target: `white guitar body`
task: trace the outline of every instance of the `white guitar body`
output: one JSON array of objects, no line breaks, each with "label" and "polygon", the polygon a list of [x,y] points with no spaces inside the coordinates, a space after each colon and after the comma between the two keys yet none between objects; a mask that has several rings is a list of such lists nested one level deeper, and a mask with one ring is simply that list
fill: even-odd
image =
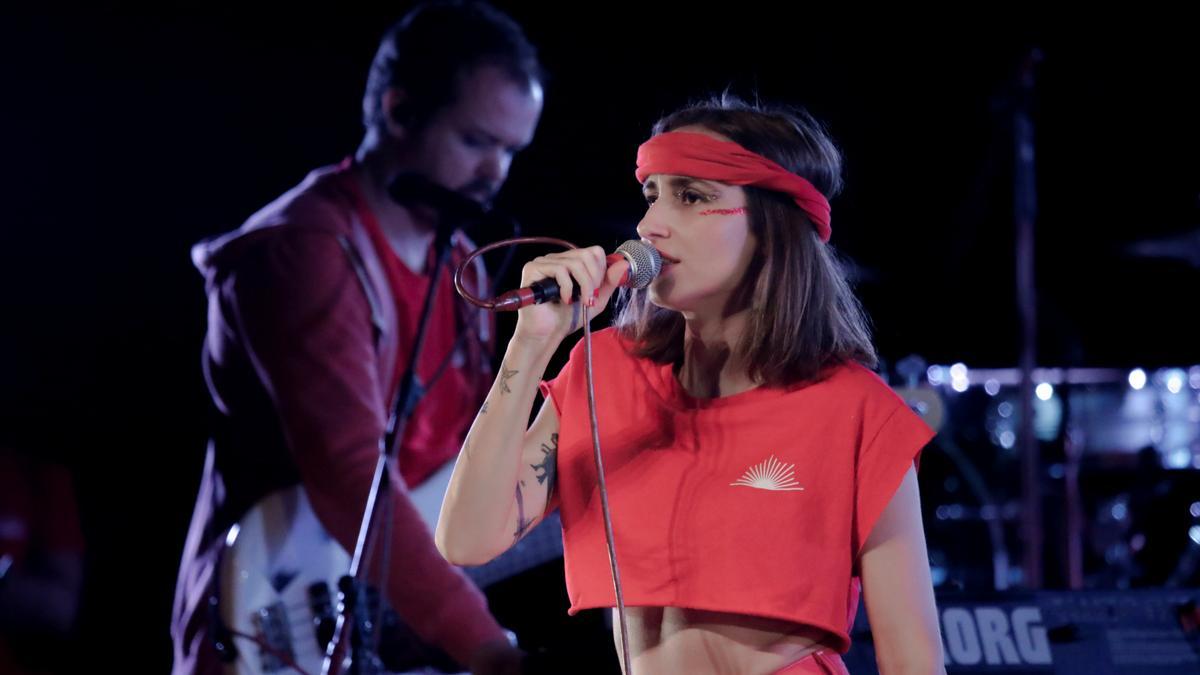
[{"label": "white guitar body", "polygon": [[[220,566],[221,618],[232,631],[254,636],[286,655],[310,675],[320,674],[325,653],[317,638],[317,627],[320,621],[310,602],[309,589],[314,583],[323,583],[329,591],[331,606],[336,608],[338,579],[349,570],[351,559],[343,547],[327,533],[316,517],[302,488],[296,486],[270,495],[258,503],[230,532]],[[258,675],[292,670],[282,659],[244,639],[234,638],[239,658],[227,667],[229,675]]]},{"label": "white guitar body", "polygon": [[[219,568],[220,618],[234,634],[237,658],[225,668],[228,675],[263,675],[297,671],[278,655],[282,654],[310,675],[321,673],[325,646],[336,618],[339,580],[348,573],[352,556],[322,527],[300,485],[273,493],[259,502],[229,531]],[[464,570],[481,587],[562,555],[557,515],[547,519],[512,549],[488,565]],[[453,466],[452,461],[408,494],[428,526],[433,530]],[[430,669],[403,672],[416,674],[441,672]]]}]

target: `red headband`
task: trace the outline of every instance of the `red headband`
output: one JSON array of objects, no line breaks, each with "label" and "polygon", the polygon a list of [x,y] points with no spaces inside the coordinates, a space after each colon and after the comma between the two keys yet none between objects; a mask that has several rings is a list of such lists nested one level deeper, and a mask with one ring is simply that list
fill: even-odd
[{"label": "red headband", "polygon": [[830,207],[826,198],[808,181],[771,160],[752,152],[733,142],[719,140],[705,134],[686,132],[668,132],[654,136],[640,146],[638,151],[636,176],[640,183],[653,174],[670,174],[717,181],[738,186],[754,186],[781,192],[792,196],[796,204],[812,219],[822,242],[830,239]]}]

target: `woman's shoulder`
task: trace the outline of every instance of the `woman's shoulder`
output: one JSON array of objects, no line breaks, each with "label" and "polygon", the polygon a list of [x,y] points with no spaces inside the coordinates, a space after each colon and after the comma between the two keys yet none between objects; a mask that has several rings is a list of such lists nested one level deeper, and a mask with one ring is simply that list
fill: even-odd
[{"label": "woman's shoulder", "polygon": [[[635,345],[614,327],[593,331],[591,338],[592,358],[592,368],[597,377],[612,378],[647,378],[652,379],[660,367],[650,359],[635,355]],[[566,364],[561,372],[565,374],[572,373],[570,379],[581,383],[585,381],[583,375],[588,364],[585,351],[586,339],[581,335],[572,347]]]},{"label": "woman's shoulder", "polygon": [[906,405],[903,398],[888,385],[879,374],[857,361],[850,361],[830,366],[823,374],[823,378],[814,385],[821,390],[823,394],[834,395],[840,399],[856,399],[868,404],[887,406]]},{"label": "woman's shoulder", "polygon": [[[633,360],[637,358],[632,354],[633,345],[631,341],[620,334],[616,327],[607,327],[592,332],[591,336],[593,360],[603,355],[605,359],[612,359]],[[584,359],[585,336],[581,334],[570,353],[570,360]]]}]

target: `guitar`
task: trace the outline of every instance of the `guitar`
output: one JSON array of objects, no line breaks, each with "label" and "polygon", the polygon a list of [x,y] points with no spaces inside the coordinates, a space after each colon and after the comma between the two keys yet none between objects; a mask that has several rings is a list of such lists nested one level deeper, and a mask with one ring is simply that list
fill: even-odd
[{"label": "guitar", "polygon": [[[263,675],[271,673],[301,671],[314,675],[321,672],[327,646],[336,626],[339,580],[348,573],[352,557],[320,524],[301,486],[296,486],[272,493],[257,503],[238,523],[229,529],[219,568],[219,616],[236,647],[236,656],[226,669],[227,675]],[[480,588],[562,556],[560,524],[554,513],[507,552],[486,565],[462,569]],[[441,672],[453,663],[437,649],[423,644],[384,602],[381,625],[373,627],[380,635],[379,651],[386,672],[421,673]],[[426,524],[433,529],[454,464],[450,462],[419,486],[410,490],[410,497]],[[369,603],[379,602],[378,593],[368,588]],[[396,561],[391,573],[402,573],[402,562]]]}]

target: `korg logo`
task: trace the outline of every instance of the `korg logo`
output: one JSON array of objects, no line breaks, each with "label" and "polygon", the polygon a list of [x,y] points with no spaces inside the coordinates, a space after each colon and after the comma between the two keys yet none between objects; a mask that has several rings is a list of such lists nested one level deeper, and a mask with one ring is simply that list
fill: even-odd
[{"label": "korg logo", "polygon": [[946,663],[961,665],[1048,665],[1052,663],[1052,655],[1039,608],[1030,606],[1010,608],[984,607],[970,608],[952,607],[942,610],[942,621]]}]

